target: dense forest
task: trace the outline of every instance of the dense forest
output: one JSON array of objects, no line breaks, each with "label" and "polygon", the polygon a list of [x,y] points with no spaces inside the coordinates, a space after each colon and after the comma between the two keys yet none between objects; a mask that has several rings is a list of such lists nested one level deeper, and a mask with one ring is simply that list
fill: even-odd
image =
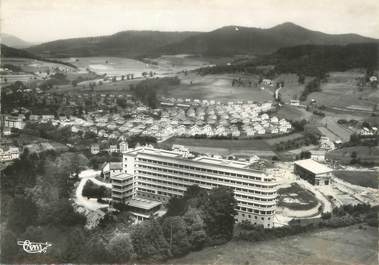
[{"label": "dense forest", "polygon": [[[200,74],[235,73],[238,72],[256,74],[261,74],[267,77],[271,77],[276,74],[285,73],[296,73],[300,75],[312,76],[322,78],[330,71],[344,71],[353,68],[378,69],[379,48],[379,44],[375,43],[360,43],[358,44],[351,44],[343,46],[333,45],[304,45],[282,48],[272,54],[267,56],[263,56],[247,61],[241,63],[237,62],[230,65],[223,65],[207,68],[202,68],[198,70]],[[271,67],[262,68],[265,65]]]}]

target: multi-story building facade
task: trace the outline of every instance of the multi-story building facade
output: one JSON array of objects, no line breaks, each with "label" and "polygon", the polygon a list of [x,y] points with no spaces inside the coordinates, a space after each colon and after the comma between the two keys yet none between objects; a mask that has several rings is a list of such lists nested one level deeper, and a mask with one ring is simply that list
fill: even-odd
[{"label": "multi-story building facade", "polygon": [[[237,221],[247,220],[254,224],[262,225],[266,228],[272,227],[275,213],[277,196],[275,179],[261,171],[253,170],[249,168],[250,163],[230,160],[219,159],[207,157],[198,157],[194,159],[185,158],[178,152],[164,150],[147,147],[140,147],[123,153],[123,170],[122,179],[118,180],[116,176],[112,177],[113,191],[112,198],[118,202],[124,202],[131,198],[140,198],[167,203],[170,197],[181,197],[188,187],[192,185],[198,185],[203,188],[209,190],[221,186],[226,186],[233,189],[238,204],[236,209],[238,213],[236,217]],[[120,190],[118,185],[121,180],[127,187]],[[125,192],[125,197],[120,197],[121,192]]]}]

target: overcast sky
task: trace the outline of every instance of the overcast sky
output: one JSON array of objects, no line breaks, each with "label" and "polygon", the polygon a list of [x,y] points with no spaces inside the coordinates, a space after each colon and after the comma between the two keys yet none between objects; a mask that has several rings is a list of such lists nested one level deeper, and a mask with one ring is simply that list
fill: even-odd
[{"label": "overcast sky", "polygon": [[124,30],[201,31],[209,31],[227,25],[235,25],[266,28],[285,22],[290,21],[310,29],[331,33],[356,33],[367,36],[379,38],[379,0],[233,0],[1,0],[1,31],[15,35],[27,41],[34,42],[41,42],[65,38],[105,35],[111,34]]}]

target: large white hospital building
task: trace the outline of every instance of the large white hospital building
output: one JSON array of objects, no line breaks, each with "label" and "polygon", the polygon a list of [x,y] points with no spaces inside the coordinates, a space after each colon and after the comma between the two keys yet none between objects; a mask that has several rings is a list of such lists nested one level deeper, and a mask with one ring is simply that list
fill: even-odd
[{"label": "large white hospital building", "polygon": [[137,198],[141,198],[147,201],[159,201],[163,203],[167,202],[171,196],[180,197],[189,186],[196,185],[209,190],[216,187],[223,186],[227,186],[233,188],[238,205],[236,209],[238,213],[236,217],[237,221],[247,220],[254,224],[259,224],[267,228],[273,227],[277,196],[275,179],[261,171],[254,170],[249,168],[249,163],[231,160],[218,159],[207,157],[198,157],[193,159],[185,158],[182,153],[147,147],[140,147],[138,148],[129,150],[123,153],[123,173],[117,175],[111,176],[112,182],[112,201],[122,203],[133,201]]}]

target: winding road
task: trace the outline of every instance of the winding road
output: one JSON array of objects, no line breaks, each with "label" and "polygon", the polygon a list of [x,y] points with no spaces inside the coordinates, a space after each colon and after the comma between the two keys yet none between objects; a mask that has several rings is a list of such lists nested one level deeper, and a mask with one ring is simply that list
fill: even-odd
[{"label": "winding road", "polygon": [[95,177],[100,175],[100,171],[96,171],[91,169],[88,170],[85,170],[81,172],[80,171],[79,178],[81,179],[79,184],[76,189],[75,193],[75,197],[74,200],[77,205],[82,206],[87,209],[95,211],[101,208],[104,208],[110,206],[107,204],[105,204],[97,202],[97,199],[86,199],[88,198],[82,196],[82,192],[85,185],[89,180],[98,185],[104,186],[111,189],[112,185],[110,183],[106,183],[98,180]]}]

